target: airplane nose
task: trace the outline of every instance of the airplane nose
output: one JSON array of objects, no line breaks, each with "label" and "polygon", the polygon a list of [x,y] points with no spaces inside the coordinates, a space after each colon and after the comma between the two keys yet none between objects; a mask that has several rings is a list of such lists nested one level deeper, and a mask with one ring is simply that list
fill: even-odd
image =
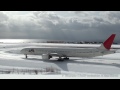
[{"label": "airplane nose", "polygon": [[25,51],[25,49],[23,49],[22,48],[21,53],[24,53]]}]

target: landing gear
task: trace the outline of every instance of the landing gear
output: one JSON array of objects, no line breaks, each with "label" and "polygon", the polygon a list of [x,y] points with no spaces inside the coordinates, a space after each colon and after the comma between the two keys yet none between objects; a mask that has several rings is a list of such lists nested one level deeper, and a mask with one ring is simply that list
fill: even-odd
[{"label": "landing gear", "polygon": [[27,54],[25,55],[27,60],[28,57]]},{"label": "landing gear", "polygon": [[59,61],[64,61],[64,58],[63,60],[60,56],[58,60]]},{"label": "landing gear", "polygon": [[63,58],[59,57],[58,61],[70,60],[69,59],[68,57]]},{"label": "landing gear", "polygon": [[58,59],[58,61],[64,61],[64,59]]},{"label": "landing gear", "polygon": [[66,60],[69,60],[69,58],[67,57],[63,58]]}]

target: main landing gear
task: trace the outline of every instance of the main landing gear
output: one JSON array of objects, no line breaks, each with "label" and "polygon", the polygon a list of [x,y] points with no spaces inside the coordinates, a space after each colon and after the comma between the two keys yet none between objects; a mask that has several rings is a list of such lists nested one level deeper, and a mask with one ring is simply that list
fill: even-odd
[{"label": "main landing gear", "polygon": [[58,61],[70,60],[69,59],[68,57],[63,58],[59,57]]},{"label": "main landing gear", "polygon": [[63,59],[68,60],[70,59],[67,57]]},{"label": "main landing gear", "polygon": [[25,55],[26,59],[28,58],[27,54]]}]

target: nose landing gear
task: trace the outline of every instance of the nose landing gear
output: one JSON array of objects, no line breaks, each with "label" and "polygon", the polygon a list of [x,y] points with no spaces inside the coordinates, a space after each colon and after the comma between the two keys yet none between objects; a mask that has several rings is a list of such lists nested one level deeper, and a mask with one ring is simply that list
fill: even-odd
[{"label": "nose landing gear", "polygon": [[26,59],[28,58],[27,54],[25,55]]}]

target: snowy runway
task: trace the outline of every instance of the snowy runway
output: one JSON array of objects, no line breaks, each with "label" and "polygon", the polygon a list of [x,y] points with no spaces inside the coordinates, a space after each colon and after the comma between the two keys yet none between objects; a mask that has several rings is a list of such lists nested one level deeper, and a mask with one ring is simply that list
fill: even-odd
[{"label": "snowy runway", "polygon": [[70,60],[69,61],[59,62],[54,58],[52,60],[46,61],[42,60],[41,57],[42,56],[29,56],[28,59],[25,59],[25,56],[20,53],[20,50],[26,47],[39,47],[40,43],[38,46],[38,44],[34,45],[36,44],[0,44],[0,67],[5,66],[16,67],[33,68],[38,68],[54,67],[60,69],[62,71],[69,72],[86,73],[103,74],[120,74],[120,54],[119,52],[114,54],[103,56],[90,59],[76,58],[70,58]]}]

